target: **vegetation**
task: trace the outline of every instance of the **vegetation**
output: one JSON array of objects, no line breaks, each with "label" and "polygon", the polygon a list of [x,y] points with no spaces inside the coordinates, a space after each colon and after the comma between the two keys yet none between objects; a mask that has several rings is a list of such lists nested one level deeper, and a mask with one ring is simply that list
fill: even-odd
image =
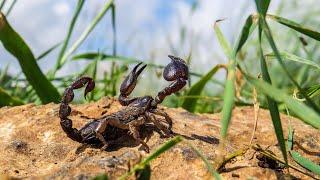
[{"label": "vegetation", "polygon": [[[302,166],[319,175],[319,167],[314,163],[291,150],[292,145],[286,145],[280,118],[280,112],[292,115],[315,128],[320,130],[320,103],[319,99],[320,87],[318,83],[320,66],[316,50],[319,50],[320,32],[316,31],[316,27],[309,28],[292,20],[277,15],[267,14],[270,0],[255,0],[257,13],[248,16],[244,25],[240,28],[241,32],[234,46],[229,44],[219,26],[224,20],[218,20],[214,26],[214,31],[227,60],[227,64],[218,64],[206,73],[202,74],[191,71],[190,76],[192,81],[184,91],[169,98],[165,101],[165,106],[176,107],[182,107],[191,112],[222,112],[221,128],[221,150],[223,152],[233,107],[243,105],[254,106],[259,102],[260,107],[268,109],[271,115],[275,131],[284,160],[277,159],[292,168],[287,159],[289,154]],[[135,64],[141,60],[135,58],[118,55],[116,51],[116,5],[113,0],[108,1],[77,40],[72,43],[70,39],[80,13],[84,4],[84,0],[78,0],[74,15],[66,32],[67,34],[63,42],[54,45],[38,57],[33,56],[31,49],[6,19],[14,5],[15,1],[7,12],[0,15],[0,40],[5,49],[17,59],[21,68],[21,73],[13,75],[8,73],[8,66],[0,68],[0,106],[12,106],[30,103],[44,104],[51,102],[59,102],[61,93],[72,80],[83,75],[89,75],[95,79],[97,85],[89,100],[94,101],[104,96],[116,96],[118,87],[122,77],[126,74],[128,64]],[[109,54],[104,52],[87,52],[80,54],[74,54],[80,46],[108,11],[111,11],[113,35],[113,52]],[[182,137],[176,137],[168,142],[156,152],[145,159],[124,176],[130,175],[149,167],[151,160],[179,142],[184,141]],[[278,48],[277,44],[284,43],[276,41],[273,28],[276,23],[289,29],[287,35],[291,38],[285,43],[292,43],[296,45],[285,51]],[[78,73],[67,75],[63,77],[57,77],[56,73],[64,67],[67,62],[80,60],[89,61],[88,65]],[[47,73],[42,72],[36,63],[56,49],[61,49],[56,61],[56,65]],[[110,70],[105,72],[101,80],[97,75],[98,64],[102,61],[111,61]],[[221,178],[206,159],[198,150],[193,148],[204,161],[212,175],[218,179]],[[227,74],[224,82],[217,81],[214,77],[221,69],[226,70]],[[213,85],[223,87],[223,91],[212,93],[212,89],[206,88]],[[161,69],[162,66],[146,60],[145,63],[156,69]],[[290,130],[289,140],[293,141],[293,131]],[[184,57],[190,65],[191,57]],[[256,53],[250,55],[252,47]],[[2,0],[1,9],[6,1]],[[199,104],[199,99],[205,103]],[[224,158],[220,158],[222,164]],[[254,89],[258,94],[253,93]]]}]

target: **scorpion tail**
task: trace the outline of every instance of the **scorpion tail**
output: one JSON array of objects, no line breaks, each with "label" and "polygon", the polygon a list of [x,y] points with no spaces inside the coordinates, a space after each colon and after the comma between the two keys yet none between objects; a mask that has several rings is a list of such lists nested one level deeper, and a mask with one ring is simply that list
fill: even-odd
[{"label": "scorpion tail", "polygon": [[159,92],[152,103],[152,106],[156,107],[159,104],[168,96],[179,91],[181,89],[186,85],[188,79],[189,73],[188,67],[185,61],[181,58],[170,55],[168,56],[171,60],[171,62],[167,65],[166,65],[164,69],[163,74],[164,79],[168,81],[172,81],[172,82],[169,86],[164,88],[163,90]]},{"label": "scorpion tail", "polygon": [[61,101],[59,112],[60,122],[60,124],[62,128],[67,135],[67,136],[73,140],[78,142],[82,142],[83,139],[81,135],[80,131],[75,128],[72,127],[72,120],[68,118],[71,112],[71,107],[70,109],[69,103],[73,100],[74,96],[74,92],[73,91],[74,89],[78,89],[86,85],[87,84],[84,95],[86,98],[87,93],[88,93],[94,89],[95,84],[91,77],[82,77],[77,80],[70,85],[65,91]]}]

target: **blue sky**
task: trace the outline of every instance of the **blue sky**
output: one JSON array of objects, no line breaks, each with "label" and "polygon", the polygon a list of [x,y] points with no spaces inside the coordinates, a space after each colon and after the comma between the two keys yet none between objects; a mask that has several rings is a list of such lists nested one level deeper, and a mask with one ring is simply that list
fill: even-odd
[{"label": "blue sky", "polygon": [[[216,39],[213,28],[214,22],[218,19],[226,19],[218,24],[229,41],[233,45],[248,15],[256,12],[254,0],[123,0],[115,0],[116,8],[118,55],[134,57],[144,61],[150,61],[164,65],[170,62],[166,55],[171,54],[185,58],[192,52],[191,71],[204,74],[217,64],[226,63],[227,59]],[[13,28],[23,37],[34,53],[37,56],[58,42],[62,42],[66,34],[77,0],[18,0],[8,19]],[[269,10],[270,14],[275,14],[282,9],[280,15],[308,26],[315,27],[320,20],[319,12],[320,0],[272,0]],[[101,22],[94,30],[79,49],[74,54],[90,51],[112,53],[112,33],[110,12],[108,12]],[[75,27],[70,44],[74,43],[99,11],[108,0],[87,0]],[[140,86],[137,87],[137,92],[144,94],[151,92],[155,93],[169,83],[164,80],[159,79],[152,68],[145,68],[150,73],[143,73],[139,82]],[[295,44],[288,44],[288,39],[293,37],[287,35],[288,29],[277,24],[270,23],[278,47],[282,50],[289,50]],[[15,74],[21,71],[17,60],[4,50],[0,42],[0,70],[10,63],[9,73]],[[86,65],[85,61],[70,61],[57,73],[57,77],[81,71]],[[59,50],[58,49],[38,63],[44,73],[54,67]],[[251,43],[246,53],[247,59],[256,60],[256,45]],[[102,76],[110,67],[110,62],[99,62],[98,75]],[[215,77],[222,80],[225,76],[225,71],[219,71]],[[195,1],[199,2],[195,11],[191,11],[192,5]],[[185,40],[180,37],[183,28],[185,33]],[[216,87],[208,87],[208,89],[218,91]],[[308,13],[314,14],[309,19]],[[10,3],[14,0],[6,0]],[[280,2],[284,2],[282,7]]]},{"label": "blue sky", "polygon": [[[214,22],[218,19],[227,18],[221,23],[221,28],[230,42],[234,42],[235,38],[238,34],[243,23],[248,15],[255,12],[255,8],[254,1],[242,0],[198,0],[198,5],[196,10],[191,15],[191,7],[195,0],[115,0],[117,14],[116,12],[118,40],[118,54],[121,55],[139,58],[142,60],[152,60],[163,65],[168,62],[167,55],[172,54],[183,57],[187,57],[192,48],[192,67],[195,71],[204,72],[214,65],[220,63],[224,63],[226,59],[219,45],[216,40],[213,29]],[[29,45],[36,56],[64,39],[70,21],[77,2],[76,0],[19,0],[8,18],[10,23],[14,28],[25,40]],[[110,11],[77,51],[75,54],[87,51],[101,51],[107,53],[111,53],[112,43],[112,33]],[[71,39],[71,44],[76,40],[102,7],[108,0],[91,0],[86,2]],[[3,68],[6,64],[10,63],[10,72],[15,73],[19,72],[19,66],[16,60],[0,46],[0,68]],[[56,51],[38,63],[44,72],[47,72],[55,63],[58,52]],[[58,73],[61,75],[80,70],[84,66],[85,62],[71,62]],[[272,1],[270,12],[274,12],[280,0]],[[182,42],[181,37],[181,27],[185,28],[186,39]],[[102,63],[100,67],[101,72],[109,67],[108,63]],[[287,1],[286,5],[301,7],[300,5],[291,1]],[[310,1],[313,6],[315,1],[309,0],[303,3],[305,5]],[[13,0],[6,0],[10,2]]]},{"label": "blue sky", "polygon": [[[187,32],[199,37],[204,44],[199,47],[204,46],[208,48],[215,48],[213,36],[212,25],[216,19],[235,16],[232,12],[218,10],[222,7],[226,5],[231,9],[233,4],[238,5],[244,4],[245,0],[240,1],[234,4],[231,0],[224,1],[206,0],[201,0],[199,4],[198,10],[194,13],[193,18],[189,17],[191,6],[194,1],[190,0],[139,0],[135,1],[127,0],[116,0],[117,16],[118,44],[118,54],[145,59],[154,58],[156,62],[163,59],[166,61],[167,54],[173,54],[169,47],[168,40],[179,50],[176,55],[187,56],[188,50],[188,41],[184,44],[179,44],[179,36],[181,26],[186,25]],[[8,18],[10,23],[29,45],[36,56],[50,47],[55,44],[62,41],[66,33],[77,0],[68,0],[19,0]],[[85,42],[78,50],[78,52],[91,51],[100,51],[111,52],[111,44],[112,34],[110,14],[109,12]],[[73,34],[71,44],[77,39],[81,33],[96,14],[107,1],[95,0],[86,1],[86,2]],[[0,46],[0,67],[10,63],[10,72],[14,73],[19,71],[19,67],[16,60]],[[58,51],[56,51],[39,63],[43,71],[47,71],[52,67],[55,62]],[[62,74],[77,70],[81,67],[82,63],[70,63],[70,65],[61,71]],[[199,57],[204,63],[206,57]]]}]

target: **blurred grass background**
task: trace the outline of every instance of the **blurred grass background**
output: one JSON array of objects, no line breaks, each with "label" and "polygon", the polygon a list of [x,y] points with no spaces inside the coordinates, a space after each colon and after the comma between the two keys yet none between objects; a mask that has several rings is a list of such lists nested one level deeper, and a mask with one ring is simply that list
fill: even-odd
[{"label": "blurred grass background", "polygon": [[[241,1],[238,7],[233,7],[231,0],[225,8],[235,10],[230,13],[220,9],[221,15],[214,19],[200,12],[205,9],[206,1],[185,1],[186,14],[180,14],[173,26],[168,26],[167,21],[151,22],[156,24],[163,29],[152,36],[147,33],[144,40],[140,39],[139,29],[133,29],[130,37],[123,38],[118,27],[120,23],[118,16],[124,12],[118,12],[118,1],[111,0],[102,2],[95,9],[93,15],[84,10],[88,3],[84,0],[73,1],[72,16],[61,20],[68,22],[62,31],[65,37],[61,40],[53,38],[56,34],[34,33],[32,38],[39,38],[44,42],[47,38],[54,39],[55,43],[42,52],[35,55],[32,48],[17,28],[12,25],[15,21],[15,7],[23,2],[1,0],[0,5],[0,41],[2,42],[0,68],[0,106],[14,106],[28,103],[45,104],[51,102],[59,103],[61,93],[75,79],[80,76],[87,75],[93,77],[98,84],[88,100],[95,101],[104,96],[116,96],[119,92],[119,85],[132,65],[143,60],[149,66],[137,85],[134,95],[154,94],[168,84],[161,76],[163,66],[169,62],[166,54],[173,54],[186,60],[190,67],[190,80],[187,87],[174,95],[167,97],[163,104],[169,107],[181,107],[191,112],[208,113],[222,112],[221,147],[223,151],[231,116],[234,106],[254,106],[259,102],[259,107],[269,109],[284,160],[287,164],[287,152],[279,112],[289,113],[316,128],[320,128],[319,94],[320,90],[318,73],[320,68],[319,55],[319,42],[320,38],[319,27],[319,1],[273,1],[268,12],[270,1]],[[210,21],[209,26],[200,25],[203,17],[211,20],[202,20],[206,22]],[[126,42],[133,45],[131,50],[124,50]],[[88,18],[85,26],[79,22],[84,17]],[[164,17],[168,12],[162,9],[159,13]],[[163,7],[169,7],[170,2],[163,2]],[[78,103],[84,102],[84,98],[77,98]],[[132,8],[148,8],[135,6],[132,2]],[[146,24],[147,28],[158,27]],[[145,41],[151,41],[155,45],[150,45]],[[218,1],[212,1],[213,7],[215,2],[221,5]],[[87,41],[100,43],[88,44]],[[197,20],[200,27],[195,27]],[[254,88],[258,94],[253,93]],[[159,33],[164,35],[157,37]],[[141,31],[145,33],[142,26]]]}]

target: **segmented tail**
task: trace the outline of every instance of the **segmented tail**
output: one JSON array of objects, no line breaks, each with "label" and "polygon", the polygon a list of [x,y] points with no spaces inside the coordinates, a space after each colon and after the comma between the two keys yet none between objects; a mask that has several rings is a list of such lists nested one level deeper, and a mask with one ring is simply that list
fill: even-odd
[{"label": "segmented tail", "polygon": [[64,92],[60,105],[59,114],[60,120],[60,124],[63,130],[67,135],[67,136],[73,140],[78,142],[82,142],[83,138],[81,135],[80,131],[77,129],[72,127],[72,120],[67,117],[71,114],[71,109],[68,103],[72,102],[73,98],[74,98],[74,94],[73,90],[76,89],[83,88],[86,84],[85,92],[84,96],[86,97],[87,93],[88,93],[94,89],[95,85],[95,84],[92,78],[88,77],[81,77],[72,83]]}]

